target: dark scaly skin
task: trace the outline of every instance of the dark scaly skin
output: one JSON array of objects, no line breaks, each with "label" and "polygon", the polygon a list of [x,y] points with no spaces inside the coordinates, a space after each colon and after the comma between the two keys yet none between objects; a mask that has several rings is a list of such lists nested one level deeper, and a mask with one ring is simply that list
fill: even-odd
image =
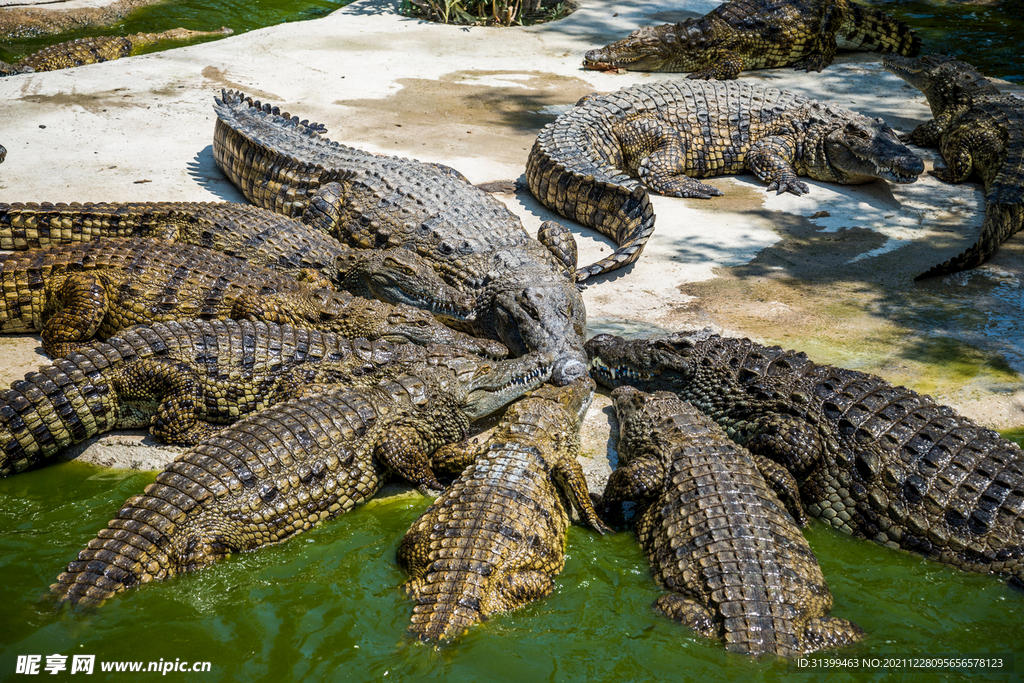
[{"label": "dark scaly skin", "polygon": [[44,348],[50,356],[65,356],[79,344],[95,337],[102,340],[129,326],[184,318],[247,319],[313,328],[350,337],[362,337],[421,343],[455,343],[488,355],[503,355],[499,344],[488,340],[479,340],[446,327],[427,313],[407,306],[389,304],[323,288],[313,288],[290,277],[202,247],[147,238],[128,240],[109,239],[0,255],[0,281],[3,285],[3,300],[0,304],[0,333],[40,331]]},{"label": "dark scaly skin", "polygon": [[793,65],[798,70],[820,72],[833,61],[838,48],[915,56],[921,41],[907,25],[880,11],[843,0],[733,0],[720,5],[702,17],[682,22],[638,29],[624,39],[586,53],[584,68],[602,70],[622,69],[637,71],[691,72],[689,79],[735,79],[741,71]]},{"label": "dark scaly skin", "polygon": [[393,344],[385,341],[349,340],[331,334],[261,322],[202,320],[159,323],[131,328],[104,342],[91,342],[0,392],[0,476],[6,476],[46,462],[68,446],[113,429],[147,428],[158,441],[185,446],[196,444],[241,417],[309,391],[311,386],[343,383],[351,387],[368,386],[425,364],[465,365],[463,372],[485,372],[491,364],[469,351],[446,345]]},{"label": "dark scaly skin", "polygon": [[607,95],[589,95],[540,132],[528,158],[526,176],[531,191],[541,203],[566,217],[593,228],[615,240],[619,247],[609,256],[577,272],[580,280],[635,262],[654,229],[654,214],[645,188],[668,196],[702,198],[722,195],[718,189],[694,179],[751,171],[778,193],[805,194],[809,189],[797,176],[845,184],[867,183],[880,178],[899,183],[913,183],[923,170],[923,163],[885,123],[829,104],[754,84],[698,81],[665,81],[631,86]]},{"label": "dark scaly skin", "polygon": [[373,496],[392,473],[417,486],[438,486],[431,465],[447,466],[432,455],[439,446],[463,439],[472,420],[492,412],[543,381],[542,365],[551,366],[551,355],[534,355],[493,363],[465,373],[461,358],[455,373],[441,362],[363,389],[339,388],[320,394],[294,399],[242,419],[177,458],[141,495],[133,496],[50,588],[57,601],[92,606],[127,588],[211,565],[230,553],[251,550],[282,541],[361,504]]},{"label": "dark scaly skin", "polygon": [[973,66],[942,55],[928,55],[917,58],[887,58],[884,63],[886,69],[922,91],[926,96],[934,118],[916,128],[908,138],[917,145],[939,147],[946,166],[930,173],[946,183],[962,183],[974,174],[982,180],[985,188],[986,212],[977,241],[965,251],[917,276],[918,280],[973,268],[989,260],[1001,244],[1024,227],[1024,99],[1002,93]]},{"label": "dark scaly skin", "polygon": [[0,164],[1,162],[2,164],[6,157],[7,152],[6,148],[2,145],[0,145]]},{"label": "dark scaly skin", "polygon": [[450,641],[493,613],[511,610],[549,595],[565,562],[565,538],[569,517],[563,499],[570,501],[585,522],[602,534],[607,530],[594,511],[579,461],[579,426],[592,398],[594,383],[587,377],[564,387],[543,386],[511,406],[491,437],[483,443],[475,440],[443,448],[444,460],[461,466],[472,461],[463,474],[416,520],[396,551],[399,564],[411,577],[404,587],[416,602],[409,631],[417,638],[428,641]]},{"label": "dark scaly skin", "polygon": [[656,580],[670,592],[657,600],[657,609],[707,637],[723,640],[728,650],[752,656],[771,654],[789,658],[855,643],[864,635],[859,628],[845,620],[829,616],[833,601],[815,556],[798,527],[761,474],[773,466],[730,441],[712,420],[668,391],[649,395],[624,385],[612,393],[620,431],[618,450],[620,464],[608,480],[602,503],[609,506],[626,501],[636,501],[635,532]]},{"label": "dark scaly skin", "polygon": [[563,259],[526,233],[517,217],[499,201],[446,167],[400,158],[371,154],[321,138],[323,126],[283,115],[277,108],[257,103],[235,91],[224,91],[215,106],[218,119],[214,135],[213,155],[224,173],[254,203],[318,226],[356,248],[403,247],[431,262],[441,279],[476,299],[476,319],[458,326],[469,333],[501,340],[514,355],[539,350],[553,353],[558,358],[552,380],[562,385],[586,374],[586,357],[582,347],[586,318],[582,300]]},{"label": "dark scaly skin", "polygon": [[1020,447],[925,396],[864,373],[813,363],[805,354],[704,333],[690,333],[659,340],[626,340],[603,334],[587,342],[594,379],[608,387],[629,384],[644,390],[670,390],[714,419],[740,444],[783,465],[797,480],[806,511],[847,533],[915,552],[968,571],[1008,574],[1016,581],[1024,580],[1024,454]]},{"label": "dark scaly skin", "polygon": [[429,263],[408,250],[355,250],[296,220],[250,205],[229,203],[147,202],[143,203],[0,204],[0,250],[23,250],[106,238],[152,237],[204,247],[307,280],[315,280],[317,275],[325,277],[334,287],[392,303],[408,304],[448,318],[464,320],[475,315],[475,299],[439,279]]},{"label": "dark scaly skin", "polygon": [[102,36],[81,38],[49,46],[24,58],[15,64],[0,63],[0,77],[14,74],[50,71],[115,60],[135,54],[140,48],[165,41],[182,41],[203,37],[233,34],[232,30],[225,27],[217,31],[208,32],[188,30],[183,28],[172,29],[161,33],[141,33],[123,36]]}]

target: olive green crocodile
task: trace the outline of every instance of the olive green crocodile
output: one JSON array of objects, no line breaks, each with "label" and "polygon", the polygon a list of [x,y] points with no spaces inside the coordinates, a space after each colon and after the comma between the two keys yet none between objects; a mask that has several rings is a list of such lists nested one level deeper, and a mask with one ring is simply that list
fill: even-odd
[{"label": "olive green crocodile", "polygon": [[160,441],[181,445],[193,445],[241,417],[296,396],[319,385],[367,386],[425,363],[453,365],[459,360],[480,371],[487,363],[471,352],[449,345],[394,344],[384,341],[350,340],[327,333],[261,322],[206,320],[190,320],[133,327],[103,342],[92,342],[13,383],[8,391],[0,391],[0,477],[46,462],[68,446],[113,429],[146,428]]},{"label": "olive green crocodile", "polygon": [[606,528],[593,510],[582,469],[578,461],[580,423],[591,401],[594,382],[585,377],[564,387],[543,386],[511,406],[494,432],[486,441],[474,440],[443,448],[445,462],[471,465],[414,523],[396,551],[398,562],[411,577],[404,587],[416,602],[409,632],[422,640],[449,641],[461,635],[470,626],[496,612],[507,611],[549,595],[565,562],[565,539],[569,518],[564,500],[569,500],[586,523],[603,534]]},{"label": "olive green crocodile", "polygon": [[319,273],[334,286],[361,296],[410,305],[456,320],[472,319],[476,305],[474,298],[440,280],[428,262],[406,250],[355,250],[303,223],[259,207],[234,203],[147,202],[143,203],[101,203],[73,204],[0,203],[0,249],[21,250],[114,237],[152,237],[204,247],[313,282]]},{"label": "olive green crocodile", "polygon": [[860,640],[863,631],[846,620],[829,616],[833,601],[816,558],[796,523],[761,475],[777,476],[781,467],[734,444],[713,421],[669,392],[646,394],[626,385],[611,393],[619,425],[618,466],[609,479],[601,503],[608,507],[627,501],[636,502],[635,531],[657,581],[670,592],[658,599],[657,609],[706,637],[722,640],[728,650],[754,656],[768,654],[794,658],[810,652],[844,646]]},{"label": "olive green crocodile", "polygon": [[670,390],[716,420],[736,442],[783,465],[796,478],[806,510],[842,531],[915,552],[968,571],[1008,574],[1016,581],[1024,581],[1024,453],[1019,446],[924,396],[871,375],[812,362],[805,354],[700,332],[679,334],[665,339],[628,341],[602,334],[588,342],[594,379],[606,386],[629,384],[645,390]]},{"label": "olive green crocodile", "polygon": [[233,34],[232,30],[225,27],[217,31],[207,32],[177,28],[159,33],[143,33],[121,36],[108,36],[86,37],[49,46],[28,56],[13,65],[0,61],[0,77],[25,73],[50,71],[115,60],[135,54],[141,48],[165,41],[183,41],[203,37]]},{"label": "olive green crocodile", "polygon": [[645,187],[668,196],[705,198],[723,194],[716,188],[695,179],[750,171],[779,193],[806,194],[808,187],[798,176],[845,184],[866,183],[880,178],[897,183],[913,183],[924,169],[923,163],[884,122],[829,104],[757,84],[698,81],[661,81],[631,86],[607,95],[588,95],[540,132],[527,161],[526,178],[531,192],[544,206],[613,238],[619,247],[610,255],[577,272],[580,280],[619,268],[636,260],[653,232],[656,218]]},{"label": "olive green crocodile", "polygon": [[921,274],[916,279],[948,274],[975,267],[987,261],[1006,240],[1024,227],[1024,99],[1001,92],[973,66],[945,56],[929,55],[918,58],[887,58],[884,63],[886,69],[924,92],[934,118],[916,128],[908,137],[915,144],[938,147],[946,164],[945,168],[931,171],[932,175],[947,183],[961,183],[975,173],[984,182],[986,207],[985,216],[977,241],[968,249]]},{"label": "olive green crocodile", "polygon": [[514,360],[488,362],[489,372],[468,370],[459,377],[442,364],[359,389],[344,388],[288,401],[236,422],[177,458],[143,493],[128,499],[119,511],[57,579],[50,589],[58,601],[92,606],[130,587],[208,566],[230,554],[277,543],[359,505],[373,496],[391,472],[418,486],[435,485],[430,457],[440,445],[464,439],[471,420],[498,409],[541,382],[540,368],[551,366],[550,354],[533,354]]},{"label": "olive green crocodile", "polygon": [[844,0],[731,0],[720,5],[704,16],[674,24],[642,27],[623,39],[604,47],[586,52],[584,68],[602,70],[621,69],[641,71],[691,72],[689,79],[735,79],[742,70],[771,68],[793,65],[795,69],[820,72],[832,63],[838,48],[913,55],[920,49],[920,40],[906,24],[878,10]]},{"label": "olive green crocodile", "polygon": [[491,355],[502,355],[503,349],[493,341],[476,339],[447,327],[425,312],[407,306],[389,304],[323,288],[313,288],[290,277],[202,247],[147,238],[128,240],[111,239],[52,247],[0,256],[0,281],[3,287],[3,300],[0,306],[0,333],[40,331],[44,349],[52,356],[65,356],[79,344],[95,337],[104,339],[132,325],[187,318],[228,318],[257,320],[317,329],[348,336],[428,343],[454,343]]},{"label": "olive green crocodile", "polygon": [[340,240],[358,248],[403,247],[430,261],[442,279],[477,300],[475,320],[459,324],[459,329],[502,341],[514,355],[534,350],[550,351],[558,357],[552,380],[561,385],[586,374],[586,356],[583,349],[586,315],[582,299],[573,282],[563,243],[565,230],[543,231],[544,236],[559,236],[546,246],[528,236],[517,216],[497,199],[471,184],[453,169],[407,159],[367,153],[322,138],[323,126],[292,118],[275,107],[260,104],[235,91],[224,91],[215,104],[217,119],[212,152],[220,168],[251,202],[320,227]]}]

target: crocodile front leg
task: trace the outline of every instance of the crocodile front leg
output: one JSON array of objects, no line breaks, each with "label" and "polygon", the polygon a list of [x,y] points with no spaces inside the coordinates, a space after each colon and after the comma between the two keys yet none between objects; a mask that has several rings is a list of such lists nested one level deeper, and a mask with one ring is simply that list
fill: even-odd
[{"label": "crocodile front leg", "polygon": [[976,159],[994,159],[1006,144],[999,138],[998,131],[984,129],[977,127],[959,126],[947,132],[940,141],[940,149],[946,168],[936,168],[929,173],[945,183],[957,184],[966,181],[977,166],[984,168],[987,164],[975,164]]},{"label": "crocodile front leg", "polygon": [[774,190],[779,194],[786,192],[801,196],[809,191],[807,184],[799,180],[793,162],[796,157],[796,141],[785,135],[776,135],[762,138],[752,144],[746,156],[746,167],[768,185],[768,190]]},{"label": "crocodile front leg", "polygon": [[735,80],[744,68],[744,57],[736,51],[722,49],[709,53],[710,64],[704,68],[688,74],[687,79],[712,80]]}]

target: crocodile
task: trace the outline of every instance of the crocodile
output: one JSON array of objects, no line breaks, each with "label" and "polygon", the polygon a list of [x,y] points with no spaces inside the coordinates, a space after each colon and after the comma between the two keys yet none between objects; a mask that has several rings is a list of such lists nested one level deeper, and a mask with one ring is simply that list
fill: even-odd
[{"label": "crocodile", "polygon": [[986,205],[985,216],[976,242],[966,250],[917,276],[918,280],[973,268],[989,260],[1001,244],[1024,227],[1024,100],[1011,94],[1003,93],[971,65],[943,55],[929,55],[916,58],[898,57],[884,59],[884,68],[925,93],[934,118],[916,127],[908,137],[911,142],[924,146],[938,146],[947,167],[931,171],[932,175],[947,183],[961,183],[975,173],[984,183]]},{"label": "crocodile", "polygon": [[236,422],[178,457],[140,494],[129,498],[112,521],[93,538],[50,588],[57,602],[93,606],[126,589],[211,565],[229,554],[278,543],[361,504],[373,496],[392,473],[417,486],[437,486],[432,467],[446,464],[430,457],[439,446],[465,438],[470,421],[494,411],[544,381],[538,370],[552,362],[551,354],[534,354],[490,364],[488,372],[455,372],[444,365],[428,366],[368,388],[343,388],[287,401]]},{"label": "crocodile", "polygon": [[797,176],[845,184],[865,183],[880,178],[898,183],[913,183],[923,170],[923,163],[881,119],[873,119],[836,106],[756,84],[708,81],[663,81],[636,85],[605,95],[589,94],[541,131],[528,157],[526,177],[531,192],[546,207],[612,238],[619,246],[611,255],[584,269],[581,279],[613,270],[635,261],[654,230],[654,215],[646,188],[668,196],[706,198],[723,194],[718,189],[694,179],[750,171],[779,193],[805,194],[809,189]]},{"label": "crocodile", "polygon": [[593,396],[594,382],[586,376],[566,386],[545,385],[509,407],[501,423],[486,441],[474,440],[442,448],[445,463],[469,464],[460,477],[416,520],[397,548],[397,562],[411,577],[403,586],[416,602],[409,630],[418,640],[449,642],[493,613],[511,610],[549,595],[565,561],[565,540],[569,517],[564,500],[570,501],[583,521],[603,535],[607,529],[594,510],[578,459],[580,424]]},{"label": "crocodile", "polygon": [[732,0],[720,5],[704,16],[677,23],[639,28],[625,38],[602,48],[587,52],[583,64],[586,69],[676,72],[689,72],[692,79],[735,79],[744,70],[773,68],[791,65],[798,70],[820,72],[832,63],[838,48],[915,56],[920,48],[920,39],[906,24],[883,12],[845,0]]},{"label": "crocodile", "polygon": [[[527,234],[518,218],[504,204],[448,168],[407,159],[367,153],[323,138],[324,126],[301,120],[233,91],[224,91],[214,104],[217,117],[213,146],[214,157],[221,169],[252,203],[306,221],[356,248],[408,248],[432,263],[440,278],[477,299],[475,320],[458,323],[460,330],[502,341],[514,355],[536,350],[550,351],[558,358],[552,380],[562,385],[586,374],[586,356],[583,350],[586,312],[559,238],[548,248]],[[566,234],[563,229],[544,231],[545,239]]]},{"label": "crocodile", "polygon": [[52,71],[115,60],[135,54],[141,49],[161,42],[190,40],[203,37],[230,35],[234,31],[223,26],[220,30],[207,32],[177,28],[159,33],[140,33],[122,36],[101,36],[81,38],[49,46],[26,57],[13,64],[0,61],[0,77],[27,73]]},{"label": "crocodile", "polygon": [[1,162],[2,164],[6,157],[7,152],[6,148],[2,145],[0,145],[0,164]]},{"label": "crocodile", "polygon": [[771,654],[792,659],[808,653],[854,644],[864,633],[849,621],[828,615],[834,602],[815,556],[796,523],[761,474],[766,463],[731,441],[712,420],[670,392],[647,394],[627,385],[611,393],[619,425],[619,465],[608,480],[601,504],[610,507],[626,501],[636,502],[634,530],[656,580],[669,591],[656,602],[657,610],[708,637],[724,641],[727,650],[753,656]]},{"label": "crocodile", "polygon": [[670,390],[716,420],[739,444],[784,466],[796,478],[806,512],[849,534],[917,553],[967,571],[1008,575],[1014,585],[1024,581],[1024,453],[1019,446],[927,397],[869,374],[812,362],[806,354],[696,331],[662,339],[626,341],[610,335],[599,335],[588,342],[593,378],[606,387],[629,384],[642,390]]},{"label": "crocodile", "polygon": [[456,321],[472,319],[476,305],[474,298],[440,280],[429,263],[408,250],[355,250],[301,222],[252,205],[223,202],[146,202],[142,203],[12,203],[0,203],[0,250],[21,250],[114,237],[152,237],[209,248],[313,283],[324,277],[330,285],[361,296],[410,305]]},{"label": "crocodile", "polygon": [[403,305],[389,304],[323,288],[314,288],[296,279],[202,247],[150,238],[111,239],[9,253],[0,257],[0,281],[3,287],[3,300],[0,304],[0,333],[40,331],[44,350],[51,356],[64,356],[94,336],[103,340],[132,325],[187,318],[228,318],[257,320],[312,328],[352,337],[378,338],[419,343],[455,343],[487,355],[502,356],[506,350],[494,341],[478,339],[445,326],[428,313]]},{"label": "crocodile", "polygon": [[179,445],[194,445],[234,421],[316,387],[343,383],[349,387],[367,386],[426,363],[453,366],[459,361],[478,370],[487,370],[486,362],[471,352],[449,345],[392,344],[386,341],[350,340],[327,333],[271,323],[227,320],[188,320],[133,327],[103,342],[90,342],[0,391],[0,478],[52,460],[62,449],[113,429],[147,428],[158,441]]}]

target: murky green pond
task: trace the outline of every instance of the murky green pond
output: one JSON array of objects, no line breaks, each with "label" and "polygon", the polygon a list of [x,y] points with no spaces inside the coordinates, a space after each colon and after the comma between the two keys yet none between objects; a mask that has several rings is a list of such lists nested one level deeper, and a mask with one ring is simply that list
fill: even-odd
[{"label": "murky green pond", "polygon": [[[1024,7],[1019,0],[991,0],[978,4],[953,0],[858,0],[896,15],[916,28],[922,36],[926,52],[951,54],[974,64],[988,75],[1018,81],[1024,79],[1024,56],[1019,41],[1024,32]],[[162,31],[181,26],[189,29],[210,31],[226,26],[238,33],[286,22],[319,18],[347,4],[352,0],[170,0],[139,10],[111,28],[91,28],[58,36],[20,37],[0,44],[0,60],[12,62],[53,43],[88,35]],[[150,51],[168,49],[173,43],[151,47]]]},{"label": "murky green pond", "polygon": [[[0,481],[0,680],[23,680],[14,674],[18,655],[52,655],[95,655],[94,680],[131,680],[130,675],[100,672],[103,662],[211,662],[209,673],[167,674],[180,680],[616,681],[817,681],[827,673],[778,660],[754,661],[729,653],[655,613],[650,606],[660,594],[630,533],[602,537],[576,526],[568,531],[568,562],[552,597],[511,614],[496,616],[450,647],[436,649],[411,642],[403,635],[412,607],[399,588],[405,577],[393,560],[399,538],[430,501],[415,494],[373,503],[276,547],[236,556],[212,568],[124,593],[95,611],[54,613],[37,598],[126,498],[142,489],[155,475],[104,470],[77,463],[67,463]],[[994,577],[968,574],[844,536],[815,523],[806,531],[836,599],[835,614],[855,620],[869,635],[865,643],[837,654],[859,667],[827,674],[837,680],[962,680],[962,671],[887,670],[863,660],[922,655],[994,653],[1004,657],[1017,650],[1024,627],[1024,595]],[[974,670],[975,680],[1013,680],[1012,673]]]},{"label": "murky green pond", "polygon": [[[181,27],[193,30],[214,31],[226,26],[237,34],[282,23],[320,18],[348,4],[353,0],[170,0],[142,8],[111,27],[93,27],[57,35],[36,36],[28,35],[0,42],[0,60],[13,62],[49,45],[80,37],[99,35],[120,35],[144,32],[159,32]],[[143,51],[158,51],[183,44],[163,43]]]}]

